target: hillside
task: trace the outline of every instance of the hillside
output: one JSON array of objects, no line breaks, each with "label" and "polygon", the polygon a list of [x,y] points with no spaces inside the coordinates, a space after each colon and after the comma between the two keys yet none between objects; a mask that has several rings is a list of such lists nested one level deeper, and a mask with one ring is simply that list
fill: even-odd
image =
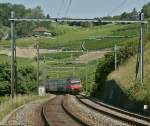
[{"label": "hillside", "polygon": [[[120,108],[129,111],[145,115],[150,116],[149,110],[150,102],[150,89],[149,84],[150,78],[149,74],[150,70],[150,66],[149,57],[150,52],[149,47],[150,49],[150,43],[149,45],[150,40],[145,37],[145,41],[144,62],[144,82],[142,85],[140,82],[140,78],[138,73],[138,77],[136,80],[136,72],[137,56],[136,51],[137,47],[135,48],[134,49],[132,45],[121,47],[117,52],[117,57],[118,65],[119,65],[116,71],[114,71],[114,58],[115,58],[113,54],[109,54],[105,55],[105,57],[99,60],[99,63],[96,70],[95,79],[96,84],[93,87],[93,89],[91,95],[96,97],[100,99],[106,103]],[[144,105],[148,105],[148,110],[144,110]]]},{"label": "hillside", "polygon": [[119,66],[118,67],[116,71],[114,71],[114,59],[115,57],[113,53],[111,55],[110,53],[106,54],[104,58],[100,59],[96,71],[95,76],[95,80],[96,84],[93,87],[93,89],[91,95],[101,99],[102,100],[107,103],[121,108],[130,111],[135,112],[140,114],[144,114],[150,116],[149,109],[146,111],[143,110],[143,107],[146,103],[149,107],[150,103],[150,89],[149,84],[150,78],[149,74],[150,70],[150,61],[149,63],[150,46],[149,41],[150,43],[149,33],[148,35],[145,31],[144,38],[144,44],[145,48],[144,53],[144,81],[143,86],[140,82],[139,76],[138,74],[138,79],[136,79],[136,75],[137,51],[138,47],[134,43],[138,42],[139,41],[131,37],[130,41],[133,42],[133,46],[132,44],[126,45],[123,46],[118,48],[117,61]]},{"label": "hillside", "polygon": [[[39,42],[40,46],[40,48],[50,48],[57,49],[55,48],[72,49],[81,49],[81,45],[85,40],[85,48],[87,48],[89,50],[94,50],[106,48],[114,46],[115,43],[119,45],[121,45],[127,42],[127,39],[123,38],[118,38],[117,40],[114,38],[108,38],[96,39],[96,37],[106,36],[111,35],[111,36],[116,35],[135,36],[134,38],[137,40],[138,30],[136,30],[140,27],[137,25],[125,24],[127,25],[117,24],[111,24],[96,26],[89,27],[85,28],[77,26],[71,26],[58,24],[57,26],[53,24],[52,25],[54,30],[55,29],[58,33],[60,32],[61,34],[51,37],[30,37],[18,38],[16,42],[19,47],[32,47],[37,43],[35,42]],[[10,47],[10,41],[8,40],[0,40],[0,46],[2,46],[8,48]],[[53,30],[50,28],[49,27],[49,31]],[[129,39],[128,37],[128,41],[130,41]]]},{"label": "hillside", "polygon": [[[51,37],[30,37],[18,38],[16,42],[17,46],[18,65],[22,66],[23,65],[31,64],[35,67],[37,67],[36,61],[34,57],[35,57],[35,53],[34,46],[39,41],[40,48],[54,50],[58,49],[61,50],[69,50],[76,49],[81,50],[81,45],[84,40],[85,42],[85,48],[89,51],[93,51],[86,54],[74,53],[72,54],[74,62],[70,61],[71,59],[71,54],[67,53],[63,53],[51,52],[47,51],[40,55],[44,57],[40,61],[40,69],[41,73],[40,77],[41,83],[44,79],[51,78],[63,78],[67,77],[72,76],[80,77],[83,83],[83,89],[89,94],[94,86],[95,80],[95,73],[98,61],[99,58],[103,57],[104,53],[98,52],[101,49],[108,48],[112,48],[116,44],[122,46],[129,42],[137,43],[138,39],[139,29],[139,25],[127,24],[111,24],[95,26],[88,27],[74,26],[69,26],[65,24],[51,24],[55,30],[61,34]],[[10,49],[10,40],[0,40],[0,44],[1,48],[0,53],[7,55]],[[131,36],[131,38],[110,38],[94,39],[97,37],[109,36],[118,35],[123,36],[123,35],[127,36]],[[10,57],[6,57],[5,55],[2,55],[2,61],[0,62],[10,61]],[[62,69],[56,67],[72,67],[70,68],[60,68]],[[45,62],[44,56],[47,60]],[[82,67],[80,68],[74,68],[75,67]],[[87,72],[86,72],[87,66],[88,68]],[[48,29],[51,30],[51,28]]]},{"label": "hillside", "polygon": [[[135,79],[136,64],[137,56],[135,56],[129,59],[122,65],[117,69],[118,70],[113,72],[108,76],[108,80],[114,79],[120,86],[123,90],[129,90],[130,93],[131,91],[131,97],[139,101],[145,101],[145,100],[150,102],[150,88],[149,84],[150,80],[150,74],[149,76],[150,70],[150,62],[149,58],[150,50],[150,46],[149,41],[148,41],[145,47],[145,51],[144,56],[145,57],[144,62],[144,83],[142,86],[141,84],[137,82],[136,84]],[[135,89],[136,87],[136,91]],[[145,95],[146,94],[148,95]]]}]

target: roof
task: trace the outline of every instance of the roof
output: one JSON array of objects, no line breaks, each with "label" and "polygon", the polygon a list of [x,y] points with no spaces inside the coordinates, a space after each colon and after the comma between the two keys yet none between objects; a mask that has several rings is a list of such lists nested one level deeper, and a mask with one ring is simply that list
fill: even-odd
[{"label": "roof", "polygon": [[47,29],[43,27],[39,27],[34,29],[33,28],[33,32],[49,32],[48,29]]},{"label": "roof", "polygon": [[67,81],[81,81],[80,78],[68,78]]}]

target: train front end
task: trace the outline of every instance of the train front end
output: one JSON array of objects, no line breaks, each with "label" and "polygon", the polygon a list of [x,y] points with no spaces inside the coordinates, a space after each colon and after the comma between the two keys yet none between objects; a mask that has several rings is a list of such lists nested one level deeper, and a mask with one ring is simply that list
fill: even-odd
[{"label": "train front end", "polygon": [[68,85],[66,87],[66,91],[70,93],[79,93],[81,90],[81,80],[77,78],[69,78],[68,80],[67,78]]}]

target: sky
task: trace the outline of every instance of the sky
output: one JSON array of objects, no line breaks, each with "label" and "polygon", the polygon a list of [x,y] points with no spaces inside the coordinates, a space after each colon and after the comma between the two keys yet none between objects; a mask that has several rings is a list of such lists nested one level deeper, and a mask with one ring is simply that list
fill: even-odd
[{"label": "sky", "polygon": [[150,2],[150,0],[0,0],[0,3],[6,3],[21,4],[25,5],[25,7],[29,8],[33,8],[37,6],[41,6],[41,7],[44,11],[45,15],[48,14],[52,17],[65,17],[82,18],[91,18],[100,17],[117,15],[122,13],[126,11],[127,12],[133,11],[131,10],[134,8],[135,8],[139,11],[141,9],[143,5],[149,2]]}]

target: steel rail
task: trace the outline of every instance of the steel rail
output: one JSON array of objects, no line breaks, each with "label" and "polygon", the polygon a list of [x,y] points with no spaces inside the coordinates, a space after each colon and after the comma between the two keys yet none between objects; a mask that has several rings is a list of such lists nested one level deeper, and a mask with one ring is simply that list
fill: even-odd
[{"label": "steel rail", "polygon": [[81,126],[90,126],[88,123],[81,120],[77,117],[74,115],[74,113],[69,110],[66,105],[68,102],[67,100],[66,102],[67,96],[64,96],[64,98],[61,105],[62,105],[62,106],[66,113],[72,117],[74,119],[81,124],[83,125]]},{"label": "steel rail", "polygon": [[[131,124],[133,124],[139,126],[149,126],[149,125],[141,123],[141,122],[133,120],[130,119],[122,116],[116,115],[112,113],[110,113],[106,111],[95,107],[87,103],[80,99],[80,96],[78,96],[76,96],[76,97],[80,103],[81,103],[88,107],[93,109],[94,110],[99,111],[97,112],[103,113],[114,118],[127,122]],[[103,103],[103,104],[95,102],[92,99],[85,96],[81,95],[82,98],[83,97],[90,100],[95,103],[99,105],[107,108],[108,109],[115,111],[119,113],[124,114],[128,116],[132,116],[130,117],[135,118],[145,121],[149,121],[150,123],[150,119],[146,117],[131,113],[117,108],[113,107],[110,106]]]},{"label": "steel rail", "polygon": [[[41,115],[43,119],[45,126],[51,126],[50,121],[49,123],[48,118],[45,113],[45,108],[49,101],[48,101],[44,104],[43,104],[42,108]],[[54,100],[56,97],[56,95],[54,98],[50,99],[50,101]]]},{"label": "steel rail", "polygon": [[[64,101],[66,100],[66,96],[64,96],[62,100],[60,106],[61,104],[61,106],[64,111],[65,112],[67,112],[65,113],[71,117],[69,118],[71,118],[83,126],[90,126],[86,124],[86,123],[79,119],[75,116],[69,111],[68,110],[66,105],[65,107]],[[46,114],[46,111],[45,110],[49,101],[55,100],[57,96],[55,96],[55,97],[46,102],[43,106],[42,109],[41,115],[43,119],[45,126],[52,126],[52,125]]]}]

